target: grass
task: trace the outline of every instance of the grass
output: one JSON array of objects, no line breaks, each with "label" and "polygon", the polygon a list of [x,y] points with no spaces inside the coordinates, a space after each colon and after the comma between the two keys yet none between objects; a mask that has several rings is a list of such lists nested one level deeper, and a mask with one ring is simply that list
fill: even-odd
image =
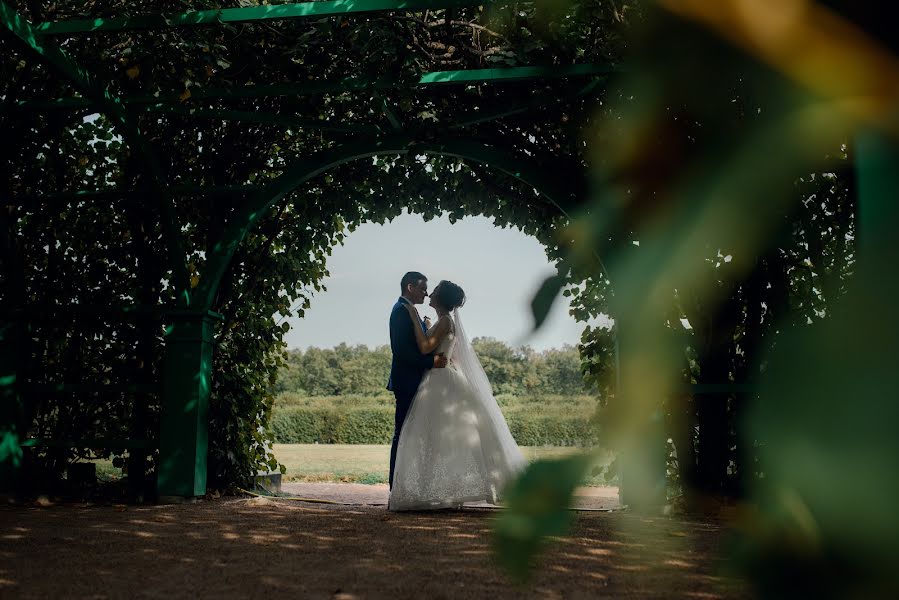
[{"label": "grass", "polygon": [[121,469],[113,466],[111,459],[98,459],[91,461],[97,465],[96,467],[97,479],[101,482],[106,482],[117,481],[123,477],[123,473]]},{"label": "grass", "polygon": [[[276,457],[286,468],[284,481],[319,482],[343,482],[373,484],[387,482],[388,477],[390,445],[293,444],[274,444],[273,450]],[[578,448],[549,446],[551,447],[521,447],[528,460],[560,458],[584,451]],[[587,485],[610,485],[600,476],[588,478]],[[607,455],[599,466],[606,465],[612,458]]]},{"label": "grass", "polygon": [[[314,482],[378,484],[388,482],[390,445],[310,444],[274,444],[272,448],[276,458],[287,468],[282,480],[286,482]],[[520,447],[528,460],[562,458],[586,450],[581,448],[552,446]],[[109,459],[99,459],[94,461],[97,465],[98,478],[102,481],[114,481],[122,477],[122,471],[112,465]],[[587,478],[585,484],[598,486],[613,485],[615,481],[607,482],[601,474]],[[612,460],[611,455],[607,454],[596,465],[605,466]]]}]

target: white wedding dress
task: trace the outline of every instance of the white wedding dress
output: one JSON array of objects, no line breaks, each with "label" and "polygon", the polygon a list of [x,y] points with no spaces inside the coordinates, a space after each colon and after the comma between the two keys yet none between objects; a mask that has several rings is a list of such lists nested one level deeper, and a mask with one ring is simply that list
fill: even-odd
[{"label": "white wedding dress", "polygon": [[465,503],[497,503],[505,487],[527,464],[514,440],[494,398],[489,383],[462,327],[456,310],[450,318],[450,331],[437,347],[436,353],[445,353],[449,360],[446,368],[426,371],[402,428],[397,453],[393,483],[388,506],[390,511],[419,510],[459,507]]}]

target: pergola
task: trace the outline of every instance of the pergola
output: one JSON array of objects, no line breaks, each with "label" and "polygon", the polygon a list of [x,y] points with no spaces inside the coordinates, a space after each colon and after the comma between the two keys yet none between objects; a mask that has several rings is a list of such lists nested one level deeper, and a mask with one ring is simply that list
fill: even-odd
[{"label": "pergola", "polygon": [[[415,80],[350,78],[333,81],[305,81],[226,88],[195,89],[188,103],[179,94],[116,96],[88,70],[74,61],[60,46],[65,39],[135,30],[169,31],[173,29],[369,13],[457,8],[491,4],[482,0],[332,0],[102,19],[31,23],[5,2],[0,2],[0,21],[32,59],[41,61],[69,83],[77,95],[56,98],[16,100],[4,109],[21,114],[58,111],[103,112],[143,165],[150,190],[112,189],[49,192],[48,197],[99,202],[112,195],[135,194],[157,204],[178,296],[177,306],[73,306],[63,310],[17,306],[7,315],[0,341],[3,354],[0,391],[5,406],[19,406],[37,392],[95,392],[160,393],[162,413],[158,440],[130,439],[18,439],[17,410],[10,410],[1,435],[8,451],[7,468],[13,465],[19,447],[53,446],[159,450],[157,493],[160,498],[203,496],[206,491],[207,419],[215,323],[225,317],[213,311],[216,292],[237,247],[253,227],[280,200],[311,178],[343,163],[376,155],[429,154],[465,159],[508,175],[535,189],[563,214],[585,200],[587,175],[575,160],[526,155],[504,147],[501,140],[466,135],[470,128],[531,111],[545,105],[576,100],[601,90],[603,81],[615,70],[611,65],[581,64],[424,72]],[[343,140],[323,151],[299,158],[269,185],[205,186],[169,185],[160,166],[156,148],[142,135],[141,116],[173,113],[186,118],[275,124],[344,134]],[[55,384],[51,386],[24,386],[15,372],[15,326],[29,320],[68,317],[128,320],[152,315],[167,323],[162,381],[157,385]],[[560,94],[513,98],[502,109],[489,112],[472,107],[439,128],[409,127],[389,98],[392,90],[415,88],[426,91],[437,86],[490,86],[534,80],[566,80]],[[294,114],[200,107],[196,101],[324,94],[368,93],[376,99],[385,121],[375,125],[311,120]],[[173,200],[173,195],[229,195],[241,204],[216,244],[199,285],[192,288]]]},{"label": "pergola", "polygon": [[[277,202],[305,182],[331,168],[364,157],[413,153],[457,157],[499,170],[533,188],[565,214],[585,201],[587,175],[578,160],[525,155],[504,147],[501,135],[491,139],[467,134],[473,127],[531,111],[551,103],[572,101],[595,93],[615,68],[610,65],[581,64],[426,72],[414,80],[349,78],[333,81],[302,81],[231,88],[201,88],[193,92],[188,103],[175,91],[168,95],[114,96],[103,82],[72,60],[60,46],[60,40],[133,30],[167,31],[172,29],[384,12],[458,8],[492,4],[483,0],[338,0],[193,11],[175,14],[39,23],[30,23],[5,2],[0,0],[0,21],[28,54],[68,81],[78,95],[15,102],[3,109],[28,113],[87,109],[107,115],[146,170],[145,179],[153,189],[55,191],[49,196],[99,201],[113,194],[140,194],[158,205],[179,301],[176,306],[73,306],[65,315],[125,320],[151,314],[167,321],[163,378],[159,385],[95,386],[84,384],[56,384],[53,392],[104,391],[160,393],[163,411],[158,439],[51,440],[18,438],[17,407],[40,389],[26,388],[15,373],[15,326],[31,319],[51,318],[42,307],[16,306],[5,318],[0,334],[0,397],[4,410],[0,428],[7,469],[13,468],[19,447],[45,446],[159,449],[157,494],[162,498],[202,496],[206,492],[207,416],[213,355],[212,339],[216,321],[223,318],[213,310],[216,292],[236,249],[248,232]],[[266,185],[189,187],[167,183],[157,158],[157,151],[142,134],[141,117],[150,114],[173,114],[195,119],[278,124],[344,134],[350,136],[324,151],[297,159],[276,179]],[[859,191],[862,264],[886,273],[895,268],[896,250],[892,229],[899,223],[899,179],[894,168],[899,162],[899,149],[895,141],[878,132],[860,134],[855,155]],[[389,98],[393,90],[414,88],[425,90],[438,86],[499,86],[508,82],[560,79],[567,82],[559,95],[511,99],[506,107],[489,113],[471,108],[438,130],[409,127]],[[196,101],[306,95],[327,93],[369,93],[377,99],[384,123],[364,124],[320,121],[289,114],[194,106]],[[192,289],[172,197],[176,195],[227,195],[240,200],[239,209],[216,244],[200,285]],[[693,388],[695,393],[745,390],[743,386],[726,384]]]}]

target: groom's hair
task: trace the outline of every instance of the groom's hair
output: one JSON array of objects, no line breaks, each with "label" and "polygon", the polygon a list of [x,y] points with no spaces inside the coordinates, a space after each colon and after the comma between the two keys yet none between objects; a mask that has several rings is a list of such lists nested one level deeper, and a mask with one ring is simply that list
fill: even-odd
[{"label": "groom's hair", "polygon": [[409,284],[414,284],[418,282],[423,280],[427,280],[426,276],[419,272],[412,271],[405,273],[401,280],[401,293],[405,293],[406,289]]}]

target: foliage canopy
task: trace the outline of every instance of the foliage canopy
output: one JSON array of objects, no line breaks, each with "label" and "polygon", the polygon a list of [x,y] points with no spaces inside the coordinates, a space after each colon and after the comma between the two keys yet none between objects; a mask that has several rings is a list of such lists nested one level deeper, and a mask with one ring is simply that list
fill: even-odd
[{"label": "foliage canopy", "polygon": [[[561,174],[582,164],[580,134],[594,116],[589,108],[602,97],[602,86],[580,79],[422,88],[411,86],[334,91],[318,83],[352,80],[410,82],[426,71],[502,66],[613,62],[620,51],[622,17],[610,3],[595,1],[572,6],[551,25],[542,16],[553,7],[538,3],[516,9],[512,4],[433,11],[380,13],[285,21],[99,34],[63,43],[65,52],[96,75],[116,96],[139,99],[128,104],[170,190],[177,230],[166,229],[165,199],[157,196],[144,154],[136,153],[111,120],[76,100],[38,111],[49,99],[74,97],[69,84],[7,36],[0,41],[4,111],[3,184],[7,206],[3,226],[13,254],[3,275],[5,306],[38,306],[64,312],[69,306],[176,305],[186,292],[201,292],[209,280],[209,263],[225,230],[235,222],[247,192],[196,193],[197,186],[222,190],[270,183],[295,161],[360,137],[401,129],[413,139],[429,140],[439,133],[495,143],[522,157],[542,157]],[[283,329],[275,315],[302,314],[327,273],[326,260],[332,247],[363,221],[384,222],[408,210],[430,218],[438,214],[491,216],[499,226],[515,226],[544,243],[551,258],[562,256],[557,231],[563,219],[557,208],[514,179],[471,161],[420,155],[412,152],[352,162],[330,169],[287,196],[248,233],[235,252],[209,306],[227,317],[216,334],[210,417],[210,486],[221,487],[244,481],[259,465],[274,461],[257,442],[271,406],[270,387],[281,363]],[[153,384],[160,380],[163,322],[158,317],[120,323],[82,318],[32,324],[19,366],[20,378],[30,384],[68,383]],[[153,439],[158,429],[159,399],[152,394],[45,394],[27,406],[28,436],[67,439],[78,437]],[[12,6],[33,23],[183,10],[181,2],[114,2],[88,7],[76,2],[12,2]],[[30,451],[28,459],[54,476],[86,449]],[[295,82],[314,82],[302,93],[216,97],[215,89],[235,91]],[[131,480],[152,475],[153,457],[136,450],[129,465]],[[181,237],[181,255],[169,258],[172,236]],[[285,117],[283,121],[247,117],[247,113]],[[192,2],[190,9],[214,8],[212,2]],[[76,195],[78,190],[100,190],[102,194]],[[509,111],[510,98],[523,103]]]}]

